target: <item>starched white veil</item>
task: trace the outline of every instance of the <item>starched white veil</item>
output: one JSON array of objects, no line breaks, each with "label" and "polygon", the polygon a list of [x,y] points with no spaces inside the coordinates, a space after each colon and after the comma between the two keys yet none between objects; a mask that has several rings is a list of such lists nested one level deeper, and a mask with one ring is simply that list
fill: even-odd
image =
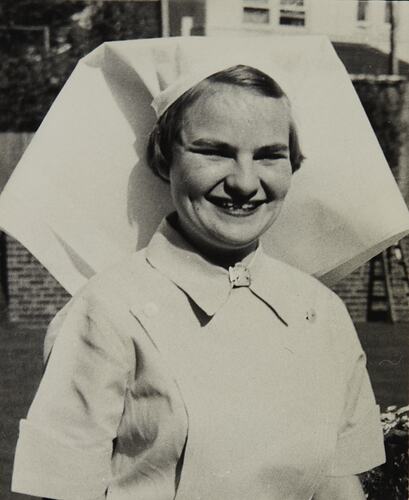
[{"label": "starched white veil", "polygon": [[171,38],[105,43],[80,61],[47,115],[0,197],[0,226],[24,245],[70,293],[74,293],[92,275],[146,244],[163,216],[172,209],[167,185],[151,173],[144,160],[147,139],[156,119],[154,108],[159,114],[187,89],[208,75],[238,63],[254,65],[276,79],[290,98],[296,117],[303,151],[307,159],[295,176],[281,215],[263,239],[266,251],[276,257],[317,276],[328,284],[335,282],[409,232],[409,218],[407,209],[345,69],[326,37],[307,37],[270,36],[248,38]]}]

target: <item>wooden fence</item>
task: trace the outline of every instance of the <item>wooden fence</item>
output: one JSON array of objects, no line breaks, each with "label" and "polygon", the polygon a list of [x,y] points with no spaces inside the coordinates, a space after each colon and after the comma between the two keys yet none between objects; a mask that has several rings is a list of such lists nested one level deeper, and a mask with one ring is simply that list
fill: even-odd
[{"label": "wooden fence", "polygon": [[26,148],[31,140],[33,133],[21,133],[8,132],[4,133],[0,133],[0,192],[3,188],[11,174]]}]

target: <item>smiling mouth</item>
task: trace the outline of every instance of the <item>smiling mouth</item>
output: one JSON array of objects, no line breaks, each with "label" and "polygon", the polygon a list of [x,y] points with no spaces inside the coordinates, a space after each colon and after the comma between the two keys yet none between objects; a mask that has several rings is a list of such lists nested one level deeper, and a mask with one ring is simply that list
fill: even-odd
[{"label": "smiling mouth", "polygon": [[218,207],[221,208],[228,213],[235,215],[240,215],[244,214],[247,215],[252,213],[257,210],[257,209],[266,202],[264,200],[260,200],[248,201],[242,202],[223,198],[213,197],[207,197],[208,201]]}]

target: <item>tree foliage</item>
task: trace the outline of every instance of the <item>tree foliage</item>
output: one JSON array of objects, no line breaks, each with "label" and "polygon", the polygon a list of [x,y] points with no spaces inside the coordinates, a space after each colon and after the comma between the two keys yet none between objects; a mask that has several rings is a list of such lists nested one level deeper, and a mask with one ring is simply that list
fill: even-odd
[{"label": "tree foliage", "polygon": [[105,41],[160,36],[160,3],[148,1],[129,2],[46,0],[1,0],[0,10],[0,131],[35,131],[64,83],[80,58]]},{"label": "tree foliage", "polygon": [[400,500],[406,500],[409,498],[408,477],[408,443],[409,419],[409,406],[403,407],[398,409],[396,406],[391,406],[381,416],[383,426],[386,457],[386,463],[361,476],[366,494],[368,500],[385,500],[389,499]]}]

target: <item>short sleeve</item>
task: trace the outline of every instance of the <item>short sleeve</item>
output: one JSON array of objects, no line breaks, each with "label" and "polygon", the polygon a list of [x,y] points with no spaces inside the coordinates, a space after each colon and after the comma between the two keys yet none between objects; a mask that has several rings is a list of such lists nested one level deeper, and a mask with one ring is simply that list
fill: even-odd
[{"label": "short sleeve", "polygon": [[342,476],[362,473],[384,463],[385,459],[383,436],[379,412],[379,408],[376,404],[375,399],[366,367],[366,357],[361,346],[352,322],[344,305],[339,303],[334,316],[338,339],[342,346],[340,356],[344,370],[345,392],[343,410],[338,429],[338,434],[335,455],[329,472],[329,476]]},{"label": "short sleeve", "polygon": [[110,481],[111,459],[113,444],[123,411],[125,393],[129,375],[129,352],[123,340],[105,315],[104,308],[96,302],[81,296],[73,299],[69,306],[53,325],[53,334],[55,342],[48,360],[44,375],[26,419],[20,422],[20,433],[16,450],[12,486],[12,491],[43,497],[59,499],[75,498],[79,500],[97,498],[104,494]]}]

